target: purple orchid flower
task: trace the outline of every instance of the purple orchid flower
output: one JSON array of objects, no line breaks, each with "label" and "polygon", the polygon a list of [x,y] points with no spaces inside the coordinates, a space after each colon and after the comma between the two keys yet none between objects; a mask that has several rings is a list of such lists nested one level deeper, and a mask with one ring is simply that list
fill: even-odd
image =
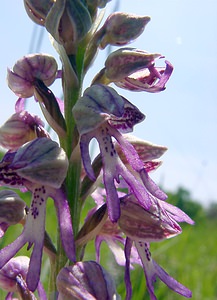
[{"label": "purple orchid flower", "polygon": [[190,290],[181,284],[173,278],[166,272],[152,259],[151,254],[149,248],[149,243],[141,242],[135,242],[136,247],[141,258],[145,275],[147,284],[147,288],[150,295],[150,299],[153,300],[157,300],[157,299],[154,293],[154,289],[153,284],[156,280],[157,277],[163,282],[172,290],[181,295],[186,297],[187,298],[191,298],[192,294]]},{"label": "purple orchid flower", "polygon": [[150,66],[146,68],[135,72],[126,77],[119,81],[115,82],[115,85],[121,88],[136,92],[145,91],[145,92],[156,93],[165,90],[167,81],[168,81],[172,73],[173,69],[173,67],[169,61],[165,61],[166,67],[155,67],[154,65],[150,65]]},{"label": "purple orchid flower", "polygon": [[121,199],[121,216],[118,222],[120,227],[126,235],[125,252],[126,261],[125,272],[125,280],[127,294],[126,299],[131,299],[132,290],[130,278],[131,248],[132,249],[134,243],[142,263],[146,279],[148,292],[149,292],[151,300],[157,300],[156,295],[155,297],[153,284],[158,276],[165,284],[170,288],[176,292],[188,298],[191,298],[191,291],[171,277],[152,259],[149,247],[149,243],[169,238],[181,233],[181,228],[176,221],[182,222],[186,222],[190,224],[194,223],[192,219],[179,209],[168,203],[155,199],[155,203],[148,212],[137,203],[132,195],[128,195]]},{"label": "purple orchid flower", "polygon": [[32,291],[36,290],[39,279],[41,264],[42,253],[44,241],[46,200],[49,197],[53,198],[58,217],[60,233],[63,246],[68,257],[71,261],[75,261],[75,253],[73,237],[73,233],[68,203],[64,192],[61,186],[65,178],[68,166],[68,161],[65,152],[60,148],[56,142],[46,138],[38,138],[24,145],[15,152],[6,154],[0,166],[1,180],[2,185],[17,187],[26,187],[32,194],[32,200],[23,230],[20,236],[10,244],[0,250],[0,269],[28,242],[28,250],[34,245],[31,256],[29,268],[26,281],[28,288]]},{"label": "purple orchid flower", "polygon": [[[137,199],[145,208],[149,209],[152,201],[149,196],[149,192],[160,199],[165,200],[167,196],[160,190],[154,182],[150,179],[138,154],[132,145],[124,139],[120,132],[126,133],[132,131],[134,125],[142,121],[145,117],[137,108],[124,98],[117,94],[117,92],[110,87],[96,84],[92,86],[85,91],[83,97],[80,98],[73,109],[73,114],[76,121],[78,130],[81,136],[80,141],[81,154],[84,167],[88,176],[94,181],[96,179],[91,164],[91,160],[88,147],[91,140],[95,137],[98,141],[103,164],[103,178],[105,187],[107,194],[107,199],[108,211],[111,221],[116,222],[120,216],[120,205],[116,187],[114,182],[120,183],[119,177],[121,175],[135,195]],[[134,172],[124,165],[115,148],[112,138],[113,136],[120,146],[130,166]]]},{"label": "purple orchid flower", "polygon": [[165,61],[166,67],[155,67],[155,60],[164,57],[160,54],[156,53],[149,53],[145,51],[138,49],[126,47],[117,50],[111,53],[108,57],[105,62],[105,67],[97,74],[93,80],[93,83],[97,83],[108,84],[113,83],[119,87],[129,90],[136,91],[144,91],[154,93],[159,92],[165,90],[165,86],[171,75],[173,71],[173,66],[169,61]]}]

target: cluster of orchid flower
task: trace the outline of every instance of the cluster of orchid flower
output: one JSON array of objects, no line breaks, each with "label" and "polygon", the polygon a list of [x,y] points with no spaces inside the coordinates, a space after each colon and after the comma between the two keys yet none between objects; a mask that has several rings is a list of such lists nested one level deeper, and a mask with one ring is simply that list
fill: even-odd
[{"label": "cluster of orchid flower", "polygon": [[[152,259],[149,247],[150,243],[163,240],[180,234],[182,230],[178,222],[194,223],[183,211],[167,202],[165,193],[150,179],[149,172],[158,168],[162,162],[158,160],[165,151],[166,147],[153,144],[130,135],[135,125],[144,120],[145,116],[140,110],[115,90],[111,85],[132,91],[142,91],[154,93],[163,91],[174,67],[166,60],[165,67],[156,67],[156,60],[163,59],[162,55],[124,46],[138,37],[143,31],[150,18],[119,12],[113,13],[103,22],[103,14],[108,0],[24,0],[25,9],[31,19],[36,23],[45,27],[58,54],[62,65],[60,71],[55,59],[49,55],[40,53],[27,55],[16,62],[13,68],[8,70],[8,85],[18,98],[15,105],[15,112],[0,129],[0,145],[7,150],[0,164],[0,183],[3,188],[0,192],[0,236],[7,234],[8,227],[19,223],[23,224],[23,231],[14,241],[0,250],[0,287],[8,292],[7,299],[12,299],[14,294],[24,299],[102,299],[119,299],[114,280],[101,264],[100,251],[101,243],[105,241],[114,255],[117,265],[125,266],[126,299],[130,299],[133,294],[130,277],[130,271],[135,264],[141,265],[144,270],[148,291],[152,300],[157,299],[154,292],[154,283],[157,277],[174,291],[186,297],[191,297],[191,293],[188,289],[171,277]],[[83,90],[84,78],[92,63],[96,60],[98,50],[106,48],[107,45],[123,46],[107,56],[104,68],[95,75],[89,88]],[[45,230],[46,208],[46,201],[49,197],[53,199],[58,221],[56,247]],[[32,96],[40,107],[48,126],[56,133],[56,140],[52,140],[41,119],[25,110],[26,103]],[[43,250],[49,255],[51,271],[50,290],[46,293],[40,281]],[[91,261],[85,261],[85,247],[90,240],[95,240],[96,258]],[[62,79],[63,99],[59,99],[48,87],[58,78]],[[83,224],[81,222],[82,209],[87,201],[95,202],[94,208],[87,215]],[[99,146],[99,153],[94,159],[90,154],[89,147],[92,139],[96,139]],[[26,243],[31,257],[15,256]],[[31,195],[31,204],[29,208],[22,198],[22,194],[28,191]]]}]

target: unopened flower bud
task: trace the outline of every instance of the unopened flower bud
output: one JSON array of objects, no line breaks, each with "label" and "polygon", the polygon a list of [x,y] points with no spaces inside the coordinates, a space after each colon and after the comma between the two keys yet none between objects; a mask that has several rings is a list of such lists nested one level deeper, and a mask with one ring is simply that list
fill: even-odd
[{"label": "unopened flower bud", "polygon": [[13,258],[0,269],[0,288],[6,291],[13,292],[17,291],[17,279],[16,281],[17,276],[21,276],[25,281],[29,266],[29,258],[26,256],[18,256],[14,258]]},{"label": "unopened flower bud", "polygon": [[87,8],[83,2],[79,0],[56,0],[54,4],[50,10],[47,16],[45,24],[46,28],[58,43],[64,46],[67,54],[75,54],[77,49],[77,45],[85,36],[90,29],[92,24],[92,21],[89,12]]},{"label": "unopened flower bud", "polygon": [[105,62],[105,68],[100,71],[96,76],[93,81],[93,83],[103,83],[107,84],[113,82],[119,81],[133,73],[141,69],[149,67],[154,64],[154,59],[161,57],[161,55],[156,53],[149,53],[145,51],[133,48],[120,48],[109,55]]},{"label": "unopened flower bud", "polygon": [[5,123],[5,124],[0,127],[0,145],[6,149],[15,150],[17,149],[27,142],[32,140],[38,137],[49,137],[49,134],[45,131],[43,122],[39,117],[29,114],[26,110],[18,113],[13,114]]},{"label": "unopened flower bud", "polygon": [[54,81],[56,77],[57,71],[57,65],[56,61],[52,56],[45,54],[31,54],[24,57],[17,61],[12,70],[8,69],[7,79],[9,88],[19,97],[26,98],[33,96],[34,92],[34,84],[36,79],[40,80],[47,86],[51,85]]},{"label": "unopened flower bud", "polygon": [[48,123],[51,127],[58,135],[62,137],[65,136],[66,132],[66,125],[65,120],[60,109],[59,103],[58,103],[56,98],[52,91],[40,80],[35,80],[35,87],[34,94],[37,99],[39,102],[42,111]]},{"label": "unopened flower bud", "polygon": [[104,204],[91,215],[85,222],[83,226],[79,232],[78,233],[76,239],[76,245],[79,246],[87,244],[88,242],[89,241],[96,237],[96,236],[100,231],[104,225],[108,217],[107,211],[107,206]]},{"label": "unopened flower bud", "polygon": [[150,242],[159,241],[164,239],[169,238],[181,233],[181,229],[179,225],[166,214],[157,203],[152,205],[149,210],[144,209],[135,199],[131,194],[127,196],[122,198],[120,203],[121,207],[121,216],[118,222],[119,226],[128,237],[135,241],[139,241]]},{"label": "unopened flower bud", "polygon": [[18,175],[34,183],[38,183],[42,184],[56,188],[59,188],[65,179],[68,167],[68,160],[66,154],[63,149],[59,147],[58,143],[55,142],[47,138],[39,138],[27,143],[20,148],[19,148],[16,154],[10,167],[11,169],[15,170]]},{"label": "unopened flower bud", "polygon": [[100,31],[102,35],[102,39],[100,43],[100,46],[103,50],[108,44],[115,45],[125,45],[127,44],[138,37],[144,31],[146,24],[150,21],[150,17],[144,16],[138,16],[136,15],[119,12],[115,12],[109,16],[102,28],[101,27]]},{"label": "unopened flower bud", "polygon": [[56,0],[24,0],[24,6],[28,15],[32,21],[40,25],[44,25],[46,17],[51,7],[55,1]]},{"label": "unopened flower bud", "polygon": [[77,262],[75,265],[63,268],[60,272],[57,277],[57,288],[59,293],[58,300],[76,300],[97,299],[101,299],[114,300],[120,299],[116,291],[115,285],[113,280],[109,273],[97,263],[93,261],[87,261],[83,262]]},{"label": "unopened flower bud", "polygon": [[99,7],[100,8],[104,8],[107,4],[107,3],[111,1],[112,0],[87,0],[87,4],[91,6]]},{"label": "unopened flower bud", "polygon": [[19,195],[14,192],[10,190],[1,190],[0,193],[0,237],[2,237],[7,229],[10,225],[14,225],[22,221],[26,215],[25,210],[26,204],[19,196]]}]

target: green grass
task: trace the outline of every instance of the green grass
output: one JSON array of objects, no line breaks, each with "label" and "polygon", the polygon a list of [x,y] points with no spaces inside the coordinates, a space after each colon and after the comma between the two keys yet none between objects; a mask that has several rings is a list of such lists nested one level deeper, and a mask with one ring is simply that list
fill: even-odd
[{"label": "green grass", "polygon": [[[168,273],[180,282],[192,290],[193,294],[192,300],[217,300],[217,260],[216,237],[217,220],[201,220],[193,226],[188,225],[184,225],[182,234],[172,239],[151,245],[152,256],[158,264],[162,266]],[[131,276],[134,292],[132,300],[149,299],[146,289],[145,277],[142,269],[139,267],[132,271]],[[108,251],[108,247],[104,244],[102,249],[105,265],[109,265],[111,270],[116,273],[116,281],[118,284],[118,291],[124,300],[125,291],[122,272],[125,270],[121,267],[117,267],[112,257]],[[185,299],[181,296],[172,291],[161,282],[157,281],[155,285],[156,295],[159,300],[178,300]],[[56,226],[57,222],[52,200],[48,200],[46,228],[55,243]],[[22,229],[20,225],[10,227],[0,243],[1,248],[6,245],[19,235]],[[42,273],[42,280],[47,287],[48,272],[49,266],[48,257],[44,254],[43,261],[44,267]],[[0,299],[4,299],[6,293],[0,290]],[[23,255],[27,253],[25,246],[19,253]],[[94,260],[94,252],[87,257]],[[92,245],[89,249],[93,249]]]}]

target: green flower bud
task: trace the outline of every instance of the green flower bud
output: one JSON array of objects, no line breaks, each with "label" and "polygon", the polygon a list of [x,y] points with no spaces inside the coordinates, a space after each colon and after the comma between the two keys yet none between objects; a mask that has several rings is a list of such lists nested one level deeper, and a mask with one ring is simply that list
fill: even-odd
[{"label": "green flower bud", "polygon": [[92,24],[91,17],[87,8],[80,0],[56,0],[54,4],[48,14],[46,19],[45,26],[46,28],[58,43],[64,46],[67,54],[75,54],[77,47],[78,43],[82,40],[90,29]]},{"label": "green flower bud", "polygon": [[32,21],[40,25],[44,25],[46,17],[55,0],[24,0],[24,6],[28,15]]},{"label": "green flower bud", "polygon": [[136,15],[119,12],[115,12],[109,16],[102,28],[101,27],[100,31],[102,34],[102,38],[100,44],[100,46],[103,50],[108,44],[113,45],[125,45],[127,44],[138,37],[144,31],[146,24],[150,21],[150,17],[144,16],[138,16]]}]

